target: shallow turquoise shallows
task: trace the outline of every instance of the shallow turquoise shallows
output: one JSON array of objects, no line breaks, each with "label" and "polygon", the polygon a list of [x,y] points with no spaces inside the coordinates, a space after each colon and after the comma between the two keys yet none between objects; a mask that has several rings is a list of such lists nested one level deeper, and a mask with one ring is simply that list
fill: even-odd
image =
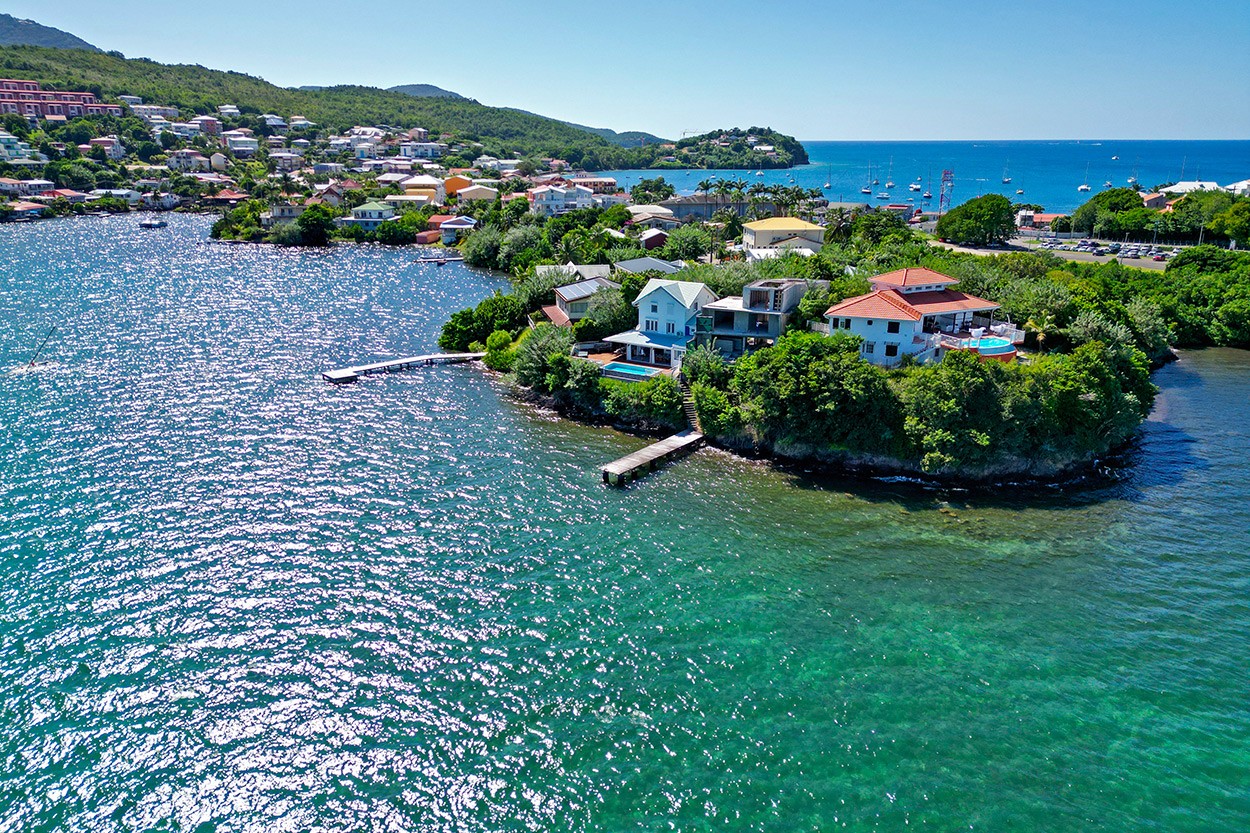
[{"label": "shallow turquoise shallows", "polygon": [[0,381],[0,830],[25,831],[1073,831],[1234,831],[1248,826],[1250,756],[1250,354],[1228,350],[1190,353],[1156,375],[1164,393],[1123,469],[1109,479],[1059,490],[990,483],[985,496],[920,490],[905,483],[835,480],[704,450],[623,491],[602,485],[598,466],[643,446],[644,440],[570,423],[509,400],[498,382],[473,366],[428,367],[336,388],[319,381],[321,370],[433,350],[440,320],[504,284],[458,265],[416,265],[413,251],[357,246],[322,253],[205,245],[207,219],[172,216],[168,229],[141,232],[134,217],[0,226],[0,367],[22,365],[53,322],[47,367]]}]

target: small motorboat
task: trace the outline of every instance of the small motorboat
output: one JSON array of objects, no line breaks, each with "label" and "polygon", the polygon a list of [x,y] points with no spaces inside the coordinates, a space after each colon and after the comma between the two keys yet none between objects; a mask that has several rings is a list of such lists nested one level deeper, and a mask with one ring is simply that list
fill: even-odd
[{"label": "small motorboat", "polygon": [[146,219],[139,222],[139,227],[142,229],[157,229],[167,227],[167,222],[162,219]]},{"label": "small motorboat", "polygon": [[1022,188],[1016,190],[1016,194],[1018,195],[1022,195],[1026,192]]},{"label": "small motorboat", "polygon": [[914,182],[908,185],[910,191],[917,192],[921,190],[921,184]]}]

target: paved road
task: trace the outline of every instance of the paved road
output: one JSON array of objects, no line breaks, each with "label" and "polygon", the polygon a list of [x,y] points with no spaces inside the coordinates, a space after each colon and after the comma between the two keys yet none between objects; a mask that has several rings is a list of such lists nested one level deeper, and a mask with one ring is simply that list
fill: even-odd
[{"label": "paved road", "polygon": [[[1000,248],[978,248],[954,245],[936,240],[929,240],[930,244],[935,246],[977,255],[996,255],[1014,251],[1040,251],[1036,247],[1025,245],[1020,238],[1014,238],[1008,246]],[[1053,254],[1065,259],[1086,262],[1107,262],[1116,258],[1109,255],[1100,257],[1084,252],[1048,250]],[[1166,268],[1167,262],[1155,262],[1149,258],[1139,258],[1122,260],[1122,265],[1151,270],[1160,271]]]}]

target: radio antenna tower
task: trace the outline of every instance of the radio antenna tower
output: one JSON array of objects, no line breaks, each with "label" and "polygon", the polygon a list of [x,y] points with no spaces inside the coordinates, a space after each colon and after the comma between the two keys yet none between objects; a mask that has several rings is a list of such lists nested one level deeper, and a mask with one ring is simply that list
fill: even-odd
[{"label": "radio antenna tower", "polygon": [[947,169],[942,172],[941,186],[939,200],[939,216],[943,214],[950,209],[952,196],[954,185],[954,178],[952,170]]}]

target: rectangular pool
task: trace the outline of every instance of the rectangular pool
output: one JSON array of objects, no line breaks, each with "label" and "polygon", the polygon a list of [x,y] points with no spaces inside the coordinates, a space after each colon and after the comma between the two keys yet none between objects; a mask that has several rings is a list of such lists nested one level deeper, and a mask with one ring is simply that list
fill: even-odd
[{"label": "rectangular pool", "polygon": [[642,366],[617,362],[613,361],[608,363],[603,366],[603,371],[606,373],[634,376],[640,378],[645,378],[655,375],[660,372],[659,370]]}]

